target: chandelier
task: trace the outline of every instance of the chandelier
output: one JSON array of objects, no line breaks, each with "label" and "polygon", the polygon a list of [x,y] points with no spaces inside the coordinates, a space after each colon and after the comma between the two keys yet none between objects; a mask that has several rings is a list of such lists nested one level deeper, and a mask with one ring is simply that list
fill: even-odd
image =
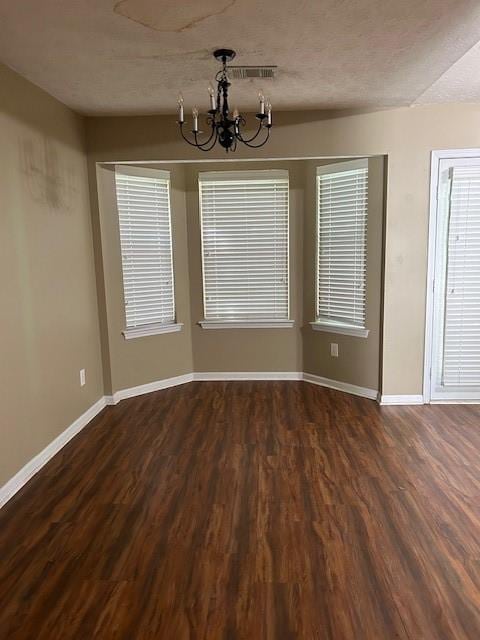
[{"label": "chandelier", "polygon": [[199,111],[195,106],[192,110],[192,116],[193,124],[190,139],[185,133],[184,102],[181,93],[178,99],[178,122],[181,135],[187,143],[203,151],[211,151],[217,142],[227,151],[235,151],[239,142],[251,148],[259,148],[267,142],[272,124],[272,110],[271,103],[259,92],[259,110],[256,116],[258,127],[254,135],[246,138],[243,133],[246,126],[246,119],[235,108],[231,116],[228,100],[228,90],[231,85],[227,71],[227,63],[235,57],[235,51],[228,49],[218,49],[213,54],[216,59],[222,63],[222,68],[216,75],[217,88],[216,95],[213,87],[209,86],[210,108],[207,113],[206,121],[209,131],[202,140],[198,137],[203,136],[203,132],[199,130]]}]

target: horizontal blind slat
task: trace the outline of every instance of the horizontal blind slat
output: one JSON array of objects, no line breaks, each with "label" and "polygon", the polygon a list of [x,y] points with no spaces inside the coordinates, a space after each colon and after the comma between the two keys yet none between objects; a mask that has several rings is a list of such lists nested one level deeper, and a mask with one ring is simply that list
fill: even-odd
[{"label": "horizontal blind slat", "polygon": [[272,176],[268,179],[255,179],[253,172],[250,178],[229,180],[226,173],[217,179],[199,180],[202,234],[202,252],[205,318],[238,319],[269,318],[288,319],[288,201],[289,187],[287,179]]},{"label": "horizontal blind slat", "polygon": [[317,174],[317,220],[318,226],[317,249],[317,317],[329,321],[339,321],[358,326],[365,327],[366,283],[366,236],[368,193],[368,167],[346,170],[332,168],[331,172]]},{"label": "horizontal blind slat", "polygon": [[170,187],[168,179],[150,176],[130,175],[123,169],[115,172],[115,179],[121,250],[126,320],[126,326],[130,328],[156,323],[173,323],[175,319],[173,277],[173,265],[170,210]]},{"label": "horizontal blind slat", "polygon": [[447,387],[459,387],[480,386],[480,167],[454,167],[451,178],[450,211],[447,244],[447,261],[445,291],[445,309],[442,363],[440,383]]}]

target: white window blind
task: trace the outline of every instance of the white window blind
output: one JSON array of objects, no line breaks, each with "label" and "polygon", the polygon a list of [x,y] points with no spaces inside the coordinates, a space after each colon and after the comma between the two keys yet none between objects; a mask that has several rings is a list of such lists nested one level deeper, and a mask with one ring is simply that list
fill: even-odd
[{"label": "white window blind", "polygon": [[328,324],[358,327],[364,328],[366,321],[366,247],[368,184],[368,160],[359,160],[341,164],[317,167],[317,321]]},{"label": "white window blind", "polygon": [[450,205],[448,225],[445,294],[445,309],[443,355],[443,385],[465,387],[480,386],[480,167],[476,166],[452,167],[451,180]]},{"label": "white window blind", "polygon": [[157,324],[173,323],[175,319],[170,202],[170,188],[169,173],[164,171],[117,166],[115,173],[116,190],[122,260],[126,321],[127,328]]},{"label": "white window blind", "polygon": [[257,171],[253,172],[212,172],[199,174],[199,184],[201,217],[204,297],[204,319],[234,320],[289,319],[289,260],[288,256],[289,210],[288,206],[289,184],[288,171]]}]

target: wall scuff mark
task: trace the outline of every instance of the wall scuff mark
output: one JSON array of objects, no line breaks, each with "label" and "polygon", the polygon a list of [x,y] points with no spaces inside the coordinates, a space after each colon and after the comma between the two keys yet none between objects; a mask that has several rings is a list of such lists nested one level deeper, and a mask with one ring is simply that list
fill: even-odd
[{"label": "wall scuff mark", "polygon": [[31,137],[19,140],[20,164],[20,170],[24,177],[27,189],[34,201],[47,207],[51,211],[62,213],[70,213],[74,199],[77,195],[77,180],[74,169],[60,161],[58,151],[55,145],[46,137],[38,138]]}]

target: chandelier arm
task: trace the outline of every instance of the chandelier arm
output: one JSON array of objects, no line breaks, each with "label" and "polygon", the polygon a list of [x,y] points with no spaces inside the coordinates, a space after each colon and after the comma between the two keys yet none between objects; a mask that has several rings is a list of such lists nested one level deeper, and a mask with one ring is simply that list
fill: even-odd
[{"label": "chandelier arm", "polygon": [[205,147],[207,147],[211,140],[213,136],[213,130],[212,133],[208,139],[202,142],[198,142],[198,133],[194,131],[194,136],[195,144],[199,149],[204,150]]},{"label": "chandelier arm", "polygon": [[[238,128],[238,132],[237,136],[240,141],[246,144],[247,144],[254,141],[260,133],[260,132],[262,128],[262,121],[260,121],[258,128],[256,132],[251,138],[245,139],[243,137],[240,131],[240,127]],[[246,125],[245,119],[243,123],[243,124]]]},{"label": "chandelier arm", "polygon": [[183,122],[180,126],[180,131],[183,138],[188,144],[194,147],[198,148],[198,144],[194,143],[196,142],[191,142],[185,135],[183,129]]},{"label": "chandelier arm", "polygon": [[[239,139],[240,141],[248,147],[253,148],[259,148],[266,144],[269,138],[270,134],[270,129],[268,126],[267,130],[267,134],[265,139],[259,144],[253,145],[255,144],[249,144],[251,143],[240,138]],[[257,138],[255,136],[253,139]],[[258,131],[257,134],[258,136]]]},{"label": "chandelier arm", "polygon": [[211,150],[215,145],[217,142],[218,132],[216,128],[216,126],[209,139],[209,141],[211,141],[213,136],[213,142],[211,143],[209,147],[207,147],[207,143],[205,143],[194,145],[195,146],[202,151],[207,152]]},{"label": "chandelier arm", "polygon": [[[217,131],[214,114],[207,119],[207,123],[211,125],[211,129],[212,129],[211,133],[208,139],[198,145],[199,147],[200,148],[206,146],[210,143]],[[195,132],[195,139],[197,142],[197,135]]]},{"label": "chandelier arm", "polygon": [[188,144],[192,146],[204,150],[201,148],[209,144],[214,136],[216,141],[216,129],[214,121],[212,119],[212,133],[206,141],[202,142],[198,142],[197,132],[193,132],[194,136],[194,142],[190,141],[186,136],[183,129],[183,123],[180,123],[180,131],[183,138]]}]

